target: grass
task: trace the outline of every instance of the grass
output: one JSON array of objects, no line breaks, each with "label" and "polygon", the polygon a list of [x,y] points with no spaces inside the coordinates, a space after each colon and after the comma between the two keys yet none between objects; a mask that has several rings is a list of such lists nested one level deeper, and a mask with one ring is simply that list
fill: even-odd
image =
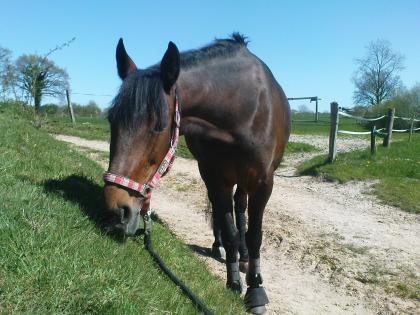
[{"label": "grass", "polygon": [[59,117],[52,117],[54,118],[49,118],[42,121],[41,128],[42,129],[50,133],[70,135],[92,140],[98,140],[109,141],[109,133],[110,133],[108,121],[102,117],[76,117],[76,122],[74,126],[67,116],[63,118]]},{"label": "grass", "polygon": [[370,283],[382,287],[385,292],[397,295],[401,298],[405,299],[420,300],[420,287],[418,282],[418,278],[415,273],[406,269],[401,267],[396,270],[391,270],[387,267],[376,264],[372,264],[365,272],[360,272],[355,275],[355,280],[365,284]]},{"label": "grass", "polygon": [[[36,128],[26,120],[18,117],[0,105],[0,210],[0,313],[55,314],[159,314],[167,313],[192,314],[199,313],[180,291],[159,271],[146,251],[141,237],[122,241],[105,235],[95,223],[94,215],[101,206],[101,168],[92,161]],[[223,281],[211,274],[205,264],[196,258],[188,247],[177,239],[167,228],[160,224],[154,224],[154,243],[156,250],[179,277],[217,314],[235,314],[244,312],[239,297],[226,289]]]},{"label": "grass", "polygon": [[290,142],[292,141],[288,142],[285,153],[288,154],[301,153],[316,152],[320,151],[319,149],[314,146],[305,143],[295,142]]},{"label": "grass", "polygon": [[326,162],[326,156],[318,156],[301,164],[298,168],[298,173],[308,175],[321,176],[329,180],[338,181],[342,183],[354,180],[380,180],[374,187],[374,193],[383,201],[388,204],[396,206],[406,211],[414,213],[420,213],[420,135],[415,135],[411,143],[404,141],[394,142],[389,149],[378,146],[378,150],[376,154],[372,156],[369,150],[356,151],[345,153],[340,153],[334,163],[330,164]]},{"label": "grass", "polygon": [[[303,135],[307,134],[312,135],[329,135],[330,129],[330,113],[319,113],[319,122],[314,122],[314,113],[292,113],[292,133],[295,134]],[[354,119],[340,116],[339,128],[343,130],[356,131],[368,131]]]}]

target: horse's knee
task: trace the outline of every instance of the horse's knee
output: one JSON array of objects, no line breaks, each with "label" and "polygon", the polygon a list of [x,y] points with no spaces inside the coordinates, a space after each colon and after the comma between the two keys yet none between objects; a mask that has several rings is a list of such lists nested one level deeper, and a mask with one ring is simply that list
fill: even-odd
[{"label": "horse's knee", "polygon": [[224,228],[226,229],[222,229],[222,241],[223,245],[225,248],[232,247],[237,248],[239,244],[239,232],[235,225],[231,224],[226,224],[228,225]]}]

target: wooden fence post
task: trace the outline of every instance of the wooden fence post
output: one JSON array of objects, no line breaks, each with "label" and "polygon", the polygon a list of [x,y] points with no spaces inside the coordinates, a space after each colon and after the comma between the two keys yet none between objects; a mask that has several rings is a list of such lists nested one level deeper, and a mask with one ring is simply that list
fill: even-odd
[{"label": "wooden fence post", "polygon": [[75,123],[75,119],[72,106],[71,104],[71,100],[69,91],[70,90],[66,89],[66,94],[68,106],[70,116],[73,124]]},{"label": "wooden fence post", "polygon": [[371,133],[371,153],[372,155],[376,153],[376,127],[375,124],[372,128]]},{"label": "wooden fence post", "polygon": [[387,120],[387,134],[384,139],[383,146],[389,148],[391,143],[392,133],[394,118],[395,112],[395,108],[390,108],[388,109]]},{"label": "wooden fence post", "polygon": [[330,103],[331,109],[330,113],[331,121],[330,135],[329,142],[329,154],[328,159],[331,164],[334,160],[335,160],[337,152],[336,146],[336,142],[338,129],[339,118],[338,111],[338,103],[334,102]]},{"label": "wooden fence post", "polygon": [[411,142],[412,134],[413,134],[414,124],[414,115],[411,120],[409,135],[408,143],[409,142]]}]

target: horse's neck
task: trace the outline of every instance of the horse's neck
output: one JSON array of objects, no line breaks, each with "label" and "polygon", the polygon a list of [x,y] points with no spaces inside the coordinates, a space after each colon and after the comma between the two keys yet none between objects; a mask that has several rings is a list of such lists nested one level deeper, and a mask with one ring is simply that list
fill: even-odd
[{"label": "horse's neck", "polygon": [[215,122],[213,111],[217,111],[217,106],[213,106],[212,101],[215,99],[214,86],[209,78],[205,78],[206,74],[200,75],[202,74],[192,71],[181,72],[181,73],[177,83],[180,102],[181,114],[181,127],[180,132],[186,136],[194,136],[218,139],[224,142],[232,142],[233,138]]},{"label": "horse's neck", "polygon": [[194,111],[195,107],[203,103],[204,100],[209,99],[210,93],[210,87],[206,85],[200,77],[200,73],[194,73],[190,71],[181,71],[180,76],[177,83],[178,87],[178,92],[180,95],[182,110],[187,113]]}]

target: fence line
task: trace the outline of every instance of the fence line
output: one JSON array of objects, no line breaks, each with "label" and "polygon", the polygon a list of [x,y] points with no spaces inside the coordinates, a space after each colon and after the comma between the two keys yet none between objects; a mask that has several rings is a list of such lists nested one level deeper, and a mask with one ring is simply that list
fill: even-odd
[{"label": "fence line", "polygon": [[420,126],[419,128],[407,129],[402,130],[394,129],[393,128],[393,132],[401,133],[410,132],[411,130],[414,131],[420,131]]},{"label": "fence line", "polygon": [[[337,134],[358,135],[371,135],[371,152],[373,155],[376,151],[376,145],[375,140],[376,136],[383,138],[383,144],[385,147],[389,147],[391,143],[392,132],[402,133],[409,132],[409,141],[411,141],[411,136],[413,132],[420,130],[420,128],[414,128],[414,122],[420,122],[420,119],[395,116],[395,110],[394,108],[387,110],[389,114],[374,118],[367,118],[355,116],[342,111],[336,102],[331,102],[331,125],[329,143],[329,161],[333,162],[337,154],[336,142]],[[374,125],[371,131],[364,132],[360,132],[345,130],[338,130],[339,120],[339,115],[355,119],[361,121],[378,121],[387,117],[387,127],[385,128],[377,129]],[[408,121],[411,121],[411,125],[409,129],[393,129],[393,125],[394,119],[400,119]]]},{"label": "fence line", "polygon": [[356,119],[356,120],[367,121],[375,121],[380,120],[386,117],[386,115],[381,116],[376,118],[367,118],[355,116],[349,114],[342,111],[339,111],[338,113],[343,116],[344,116]]},{"label": "fence line", "polygon": [[341,134],[357,135],[364,135],[371,134],[371,132],[370,131],[366,132],[358,132],[343,130],[338,130],[337,132]]},{"label": "fence line", "polygon": [[418,119],[403,117],[396,116],[393,118],[398,119],[409,121],[420,122],[420,119]]}]

